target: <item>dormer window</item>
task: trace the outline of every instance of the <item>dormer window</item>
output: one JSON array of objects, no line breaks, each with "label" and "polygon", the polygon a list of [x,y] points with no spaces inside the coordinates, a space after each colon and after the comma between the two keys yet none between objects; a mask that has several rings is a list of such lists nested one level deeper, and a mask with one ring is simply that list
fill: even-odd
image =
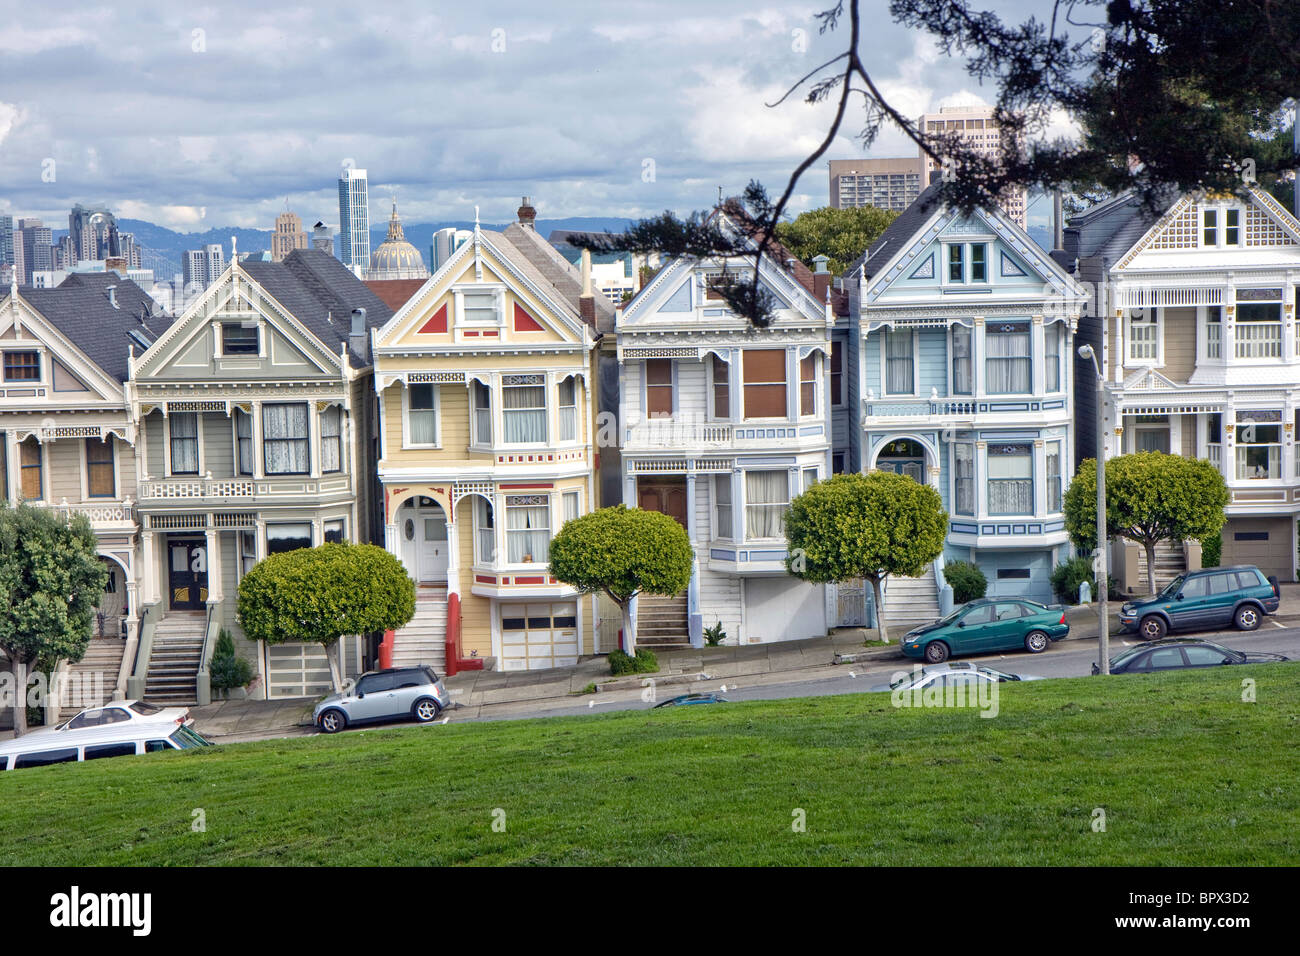
[{"label": "dormer window", "polygon": [[41,377],[41,367],[39,351],[6,351],[4,355],[4,377],[6,382],[21,381],[39,381]]},{"label": "dormer window", "polygon": [[469,325],[486,325],[497,324],[498,320],[497,297],[495,292],[467,292],[463,293],[462,306],[462,323]]},{"label": "dormer window", "polygon": [[949,284],[988,283],[989,279],[988,265],[989,248],[987,243],[953,243],[948,245],[946,258],[947,268],[947,280]]},{"label": "dormer window", "polygon": [[258,329],[255,324],[247,326],[234,322],[222,323],[221,335],[223,355],[257,355],[259,351],[259,340]]},{"label": "dormer window", "polygon": [[1202,246],[1211,248],[1222,246],[1240,247],[1241,243],[1241,209],[1233,207],[1211,207],[1203,209],[1202,218]]}]

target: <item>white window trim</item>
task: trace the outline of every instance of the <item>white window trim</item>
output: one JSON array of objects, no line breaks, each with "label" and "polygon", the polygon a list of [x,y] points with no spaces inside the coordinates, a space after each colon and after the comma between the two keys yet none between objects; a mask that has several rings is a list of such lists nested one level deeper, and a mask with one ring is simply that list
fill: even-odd
[{"label": "white window trim", "polygon": [[412,384],[404,382],[401,392],[402,408],[402,449],[442,449],[441,440],[443,433],[441,421],[441,385],[428,383],[413,383],[417,385],[429,384],[433,394],[433,411],[435,426],[435,443],[413,443],[410,438],[410,399]]},{"label": "white window trim", "polygon": [[[543,369],[512,369],[506,374],[513,375],[540,375],[543,380],[539,387],[543,388],[545,418],[547,426],[547,439],[541,442],[509,442],[505,440],[505,431],[504,426],[506,410],[504,403],[504,390],[508,387],[499,376],[495,381],[493,397],[498,398],[493,417],[492,426],[496,435],[498,428],[500,437],[495,440],[493,448],[515,451],[548,448],[554,447],[558,426],[557,418],[558,414],[555,402],[558,398],[557,387],[552,375]],[[442,433],[439,419],[438,436],[440,440]]]},{"label": "white window trim", "polygon": [[[580,445],[583,441],[583,416],[581,409],[585,407],[582,377],[575,373],[561,373],[556,376],[553,387],[555,394],[555,444],[566,446]],[[574,413],[574,437],[570,439],[561,438],[561,413],[564,408],[572,408]],[[561,405],[560,392],[564,382],[573,381],[573,406]],[[676,384],[674,380],[674,404],[676,401]]]},{"label": "white window trim", "polygon": [[[714,405],[715,382],[714,377],[714,352],[706,354],[706,413],[706,421],[720,423],[736,421],[733,397],[733,384],[731,380],[734,376],[736,363],[732,361],[726,361],[719,356],[718,360],[723,362],[728,367],[728,380],[727,384],[729,410],[733,414],[725,418],[716,416]],[[676,383],[674,383],[674,400],[676,403]]]},{"label": "white window trim", "polygon": [[[316,470],[320,475],[332,475],[346,473],[349,468],[346,437],[347,431],[345,412],[341,403],[331,403],[316,413],[317,425],[315,432],[317,445],[315,458]],[[330,410],[337,410],[339,425],[338,439],[339,443],[339,468],[331,471],[324,470],[323,447],[325,436],[323,429],[324,417]],[[439,410],[437,397],[435,397],[435,417]],[[440,420],[436,426],[440,438]]]},{"label": "white window trim", "polygon": [[[506,326],[506,306],[505,297],[507,289],[504,283],[464,283],[452,286],[454,309],[454,325],[458,328],[481,329],[500,329]],[[467,292],[493,293],[496,307],[496,317],[494,321],[482,322],[469,321],[465,315],[464,297]]]},{"label": "white window trim", "polygon": [[[790,469],[755,467],[745,469],[740,473],[742,477],[740,481],[742,531],[744,536],[744,543],[763,543],[779,541],[785,541],[784,536],[758,537],[750,535],[748,524],[748,508],[747,477],[750,472],[782,472],[786,474],[787,491],[785,505],[788,511],[790,503],[797,494],[793,493],[792,482],[798,485],[801,481],[801,477],[792,479]],[[735,507],[734,494],[733,495],[733,508]]]},{"label": "white window trim", "polygon": [[[1206,249],[1242,249],[1246,247],[1245,239],[1246,209],[1238,203],[1225,201],[1213,203],[1200,203],[1198,209],[1197,248]],[[1226,243],[1227,228],[1227,213],[1230,209],[1237,211],[1238,219],[1236,227],[1238,234],[1238,241],[1233,244]],[[1211,244],[1204,243],[1205,223],[1205,214],[1208,210],[1216,213],[1215,242]]]},{"label": "white window trim", "polygon": [[[1225,364],[1226,346],[1225,326],[1226,322],[1225,310],[1224,306],[1210,306],[1202,305],[1197,307],[1197,363]],[[1211,357],[1208,353],[1208,330],[1211,325],[1207,319],[1211,308],[1219,308],[1219,357]]]},{"label": "white window trim", "polygon": [[[994,285],[992,264],[996,245],[994,237],[973,235],[957,241],[940,241],[940,253],[942,265],[941,287],[981,287]],[[985,246],[985,277],[981,280],[973,280],[973,261],[972,246]],[[963,249],[962,268],[962,278],[958,280],[950,279],[950,248],[957,245]]]},{"label": "white window trim", "polygon": [[1123,321],[1124,326],[1123,359],[1124,367],[1133,368],[1164,367],[1164,334],[1165,324],[1163,320],[1162,310],[1158,307],[1147,307],[1155,325],[1156,355],[1154,359],[1137,359],[1132,356],[1134,338],[1132,334],[1133,314],[1136,310],[1125,310]]},{"label": "white window trim", "polygon": [[89,492],[88,458],[86,442],[90,439],[85,438],[77,439],[79,446],[81,485],[81,502],[105,502],[122,500],[122,490],[120,472],[120,457],[118,449],[119,440],[114,435],[104,434],[102,440],[111,441],[113,472],[114,470],[114,495],[110,497],[98,496],[91,499]]},{"label": "white window trim", "polygon": [[[736,501],[736,489],[737,483],[732,472],[713,475],[714,481],[709,489],[710,503],[710,523],[713,534],[713,539],[733,542]],[[719,503],[716,491],[717,479],[725,479],[731,491],[731,501],[729,506],[732,510],[732,525],[724,529],[719,526],[717,509]]]},{"label": "white window trim", "polygon": [[[675,420],[679,414],[678,360],[670,358],[661,359],[670,362],[672,399],[672,411],[669,419]],[[650,361],[658,361],[654,359],[647,359],[642,363],[641,386],[641,406],[642,420],[647,421],[652,421],[648,406],[648,366]]]},{"label": "white window trim", "polygon": [[575,518],[583,516],[582,503],[582,496],[581,489],[562,489],[560,497],[561,509],[561,521],[574,520],[565,517],[566,505],[567,500],[571,497],[576,500]]},{"label": "white window trim", "polygon": [[[498,543],[505,546],[503,551],[499,546],[497,568],[515,571],[534,569],[547,569],[550,563],[537,561],[509,563],[509,546],[508,497],[528,494],[528,492],[510,492],[501,494],[501,511],[494,510],[494,518],[499,526]],[[558,530],[557,519],[557,506],[562,517],[562,505],[557,505],[557,495],[553,492],[547,494],[548,531],[549,541],[553,541],[554,537]]]},{"label": "white window trim", "polygon": [[[918,357],[919,339],[918,330],[912,329],[910,333],[912,337],[912,389],[908,392],[891,392],[887,390],[888,376],[888,360],[886,350],[886,334],[879,335],[880,374],[880,394],[884,397],[919,397],[919,364]],[[888,333],[894,331],[889,328],[881,328],[880,333]]]},{"label": "white window trim", "polygon": [[[797,387],[795,398],[796,413],[799,420],[810,420],[824,416],[825,411],[822,407],[823,402],[821,397],[823,383],[821,353],[813,350],[809,355],[802,358],[795,352],[795,375]],[[813,358],[813,412],[805,413],[802,408],[802,387],[804,383],[802,376],[802,363],[807,358]]]},{"label": "white window trim", "polygon": [[204,463],[204,417],[202,412],[175,414],[192,414],[196,416],[197,474],[188,473],[177,475],[173,472],[170,455],[171,445],[171,424],[173,416],[169,414],[165,416],[164,439],[163,447],[164,457],[164,472],[167,477],[178,477],[182,478],[201,477],[205,474]]}]

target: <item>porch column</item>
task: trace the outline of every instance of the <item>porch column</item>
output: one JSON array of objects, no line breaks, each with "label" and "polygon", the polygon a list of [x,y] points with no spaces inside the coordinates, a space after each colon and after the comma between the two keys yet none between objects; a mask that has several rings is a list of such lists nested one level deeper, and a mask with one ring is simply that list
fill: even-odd
[{"label": "porch column", "polygon": [[1047,503],[1046,468],[1046,444],[1044,440],[1038,438],[1033,444],[1032,470],[1034,485],[1034,515],[1043,515],[1048,512]]},{"label": "porch column", "polygon": [[697,647],[703,647],[702,626],[702,613],[700,605],[698,556],[695,551],[696,476],[693,460],[688,465],[688,473],[686,477],[687,507],[687,530],[692,546],[692,563],[691,574],[688,584],[688,634],[691,645]]},{"label": "porch column", "polygon": [[454,497],[449,503],[447,527],[448,564],[447,575],[447,594],[445,645],[445,668],[447,676],[453,676],[459,672],[460,651],[461,621],[459,590],[459,529],[454,519],[456,506]]},{"label": "porch column", "polygon": [[259,480],[265,478],[264,467],[263,442],[263,426],[260,402],[252,402],[251,407],[251,424],[253,467],[253,477]]},{"label": "porch column", "polygon": [[987,458],[987,442],[978,441],[975,443],[974,466],[975,503],[975,514],[977,518],[988,515],[987,486],[987,475],[988,471]]},{"label": "porch column", "polygon": [[220,532],[212,528],[205,530],[208,591],[207,604],[218,604],[223,600],[222,588],[220,540]]},{"label": "porch column", "polygon": [[147,604],[157,604],[161,599],[159,581],[156,546],[156,533],[150,530],[142,531],[142,561],[143,601]]},{"label": "porch column", "polygon": [[738,469],[731,474],[732,490],[732,541],[739,548],[744,541],[744,491],[743,472]]},{"label": "porch column", "polygon": [[1045,394],[1046,387],[1045,363],[1046,359],[1044,315],[1032,315],[1031,320],[1031,352],[1032,394],[1038,396]]},{"label": "porch column", "polygon": [[971,353],[972,373],[972,399],[984,396],[985,389],[985,317],[975,315],[972,319]]}]

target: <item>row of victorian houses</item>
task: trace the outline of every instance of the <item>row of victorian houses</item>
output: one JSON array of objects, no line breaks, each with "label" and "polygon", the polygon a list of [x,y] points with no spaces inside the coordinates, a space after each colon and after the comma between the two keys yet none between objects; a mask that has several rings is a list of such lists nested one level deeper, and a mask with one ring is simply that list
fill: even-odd
[{"label": "row of victorian houses", "polygon": [[[781,252],[762,261],[759,280],[778,304],[772,324],[759,329],[726,309],[719,288],[752,275],[753,260],[669,261],[619,310],[533,228],[531,207],[501,232],[479,228],[429,279],[363,283],[324,252],[297,250],[280,263],[232,260],[224,275],[179,317],[159,315],[141,290],[114,275],[72,275],[57,290],[11,289],[0,302],[0,470],[5,498],[88,515],[111,573],[88,663],[104,672],[108,691],[171,701],[206,698],[204,677],[218,631],[228,629],[257,671],[256,696],[312,696],[328,688],[330,667],[318,645],[263,647],[242,639],[234,609],[240,577],[266,555],[335,540],[382,543],[417,581],[417,616],[397,634],[344,640],[339,649],[349,675],[384,661],[512,670],[565,666],[618,645],[619,614],[599,598],[579,595],[548,573],[550,537],[566,520],[614,502],[668,513],[687,529],[696,557],[685,595],[639,599],[636,615],[641,642],[701,645],[703,629],[720,623],[730,644],[794,639],[883,618],[916,620],[951,606],[945,562],[971,560],[985,570],[990,594],[1051,600],[1050,571],[1071,555],[1062,512],[1063,492],[1078,463],[1093,454],[1156,450],[1212,460],[1232,490],[1222,558],[1294,578],[1300,493],[1300,339],[1294,323],[1300,276],[1300,222],[1260,190],[1216,198],[1179,196],[1159,211],[1122,196],[1076,216],[1050,256],[998,209],[966,215],[935,202],[932,186],[839,278]],[[785,573],[784,512],[794,495],[835,472],[890,469],[936,487],[951,518],[947,547],[921,578],[890,580],[880,610],[861,587],[808,585]],[[1140,586],[1139,554],[1117,544],[1114,566],[1123,585]],[[1162,572],[1198,565],[1198,542],[1161,552]],[[1097,371],[1076,352],[1083,343],[1096,349],[1103,383],[1102,433],[1097,435]],[[744,236],[745,218],[726,203],[714,215]]]}]

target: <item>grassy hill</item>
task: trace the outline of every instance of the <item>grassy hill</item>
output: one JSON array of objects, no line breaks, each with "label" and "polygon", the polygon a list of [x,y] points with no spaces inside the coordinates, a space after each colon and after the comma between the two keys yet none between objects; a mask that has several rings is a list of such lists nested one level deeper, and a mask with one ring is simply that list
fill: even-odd
[{"label": "grassy hill", "polygon": [[[0,862],[26,865],[135,864],[754,864],[1237,865],[1294,863],[1300,847],[1294,824],[1300,816],[1300,663],[1155,676],[1043,681],[1004,689],[997,718],[980,718],[976,710],[894,709],[885,694],[797,699],[534,721],[401,727],[0,773]],[[1256,679],[1258,703],[1242,703],[1242,678]],[[206,833],[191,832],[192,810],[206,814]],[[806,811],[806,833],[792,831],[795,810]],[[1092,828],[1097,808],[1106,811],[1105,833]]]}]

